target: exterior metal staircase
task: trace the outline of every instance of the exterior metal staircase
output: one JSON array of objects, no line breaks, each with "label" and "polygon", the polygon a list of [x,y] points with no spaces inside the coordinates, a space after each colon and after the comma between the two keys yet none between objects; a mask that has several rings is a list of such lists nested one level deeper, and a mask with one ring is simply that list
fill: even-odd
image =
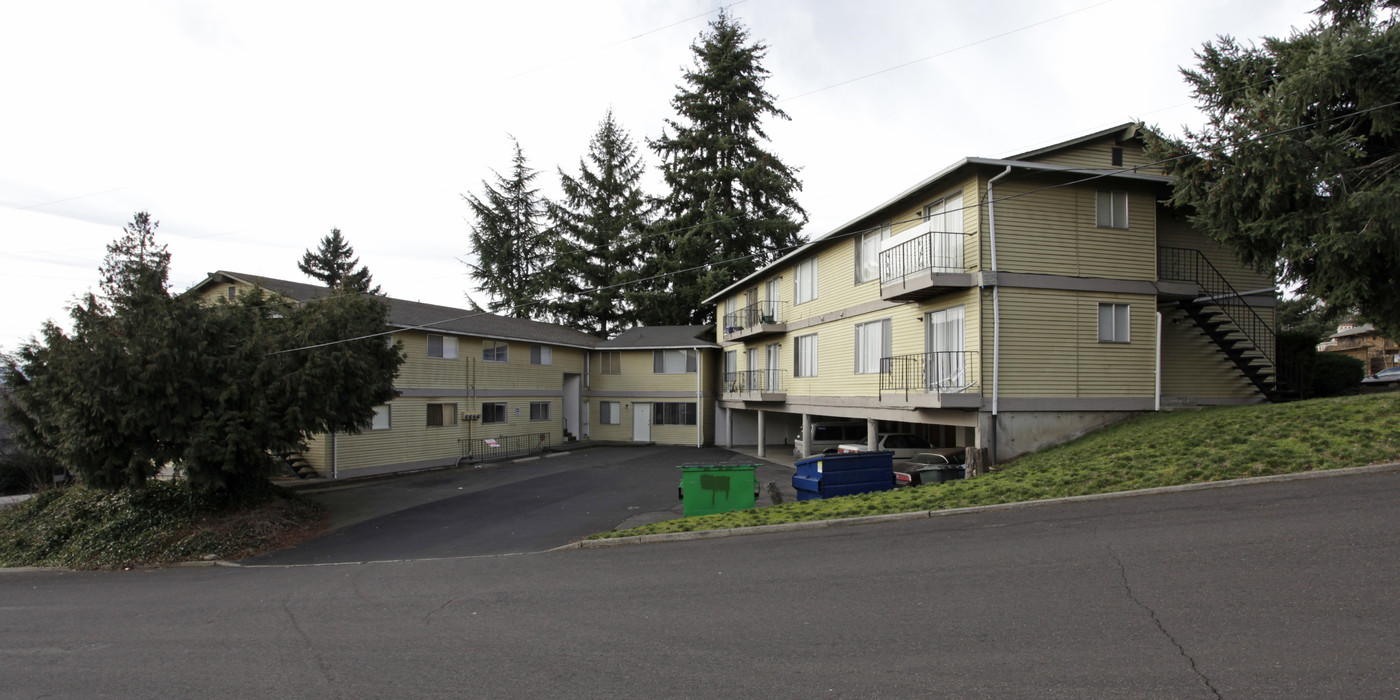
[{"label": "exterior metal staircase", "polygon": [[1281,370],[1277,348],[1277,334],[1270,326],[1199,250],[1159,246],[1158,253],[1158,279],[1195,282],[1201,291],[1199,296],[1174,302],[1177,309],[1193,321],[1196,325],[1261,393],[1273,403],[1296,398],[1295,385],[1285,380],[1290,374],[1286,367]]}]

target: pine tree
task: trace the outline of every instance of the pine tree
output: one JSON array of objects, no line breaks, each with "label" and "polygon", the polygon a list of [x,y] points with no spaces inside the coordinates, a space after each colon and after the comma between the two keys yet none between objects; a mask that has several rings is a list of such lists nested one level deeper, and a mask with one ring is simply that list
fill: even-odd
[{"label": "pine tree", "polygon": [[564,197],[562,202],[548,204],[557,255],[550,274],[555,319],[562,323],[603,338],[636,323],[636,311],[627,301],[625,284],[639,277],[640,247],[646,226],[648,205],[639,183],[645,168],[628,133],[617,124],[609,109],[589,145],[587,160],[581,159],[577,178],[558,170]]},{"label": "pine tree", "polygon": [[524,319],[546,307],[547,279],[545,273],[552,263],[552,249],[545,228],[540,225],[544,215],[545,204],[532,183],[539,173],[529,167],[518,142],[513,139],[514,154],[509,178],[496,173],[496,185],[483,181],[484,192],[481,198],[471,194],[463,195],[476,219],[469,237],[476,256],[476,263],[467,263],[478,285],[489,297],[488,310]]},{"label": "pine tree", "polygon": [[320,281],[330,288],[343,288],[349,290],[379,294],[381,289],[377,286],[371,287],[371,276],[366,266],[355,269],[360,260],[354,256],[354,250],[342,236],[341,231],[337,228],[333,228],[330,235],[323,237],[319,247],[314,253],[308,249],[298,264],[299,269],[305,274]]},{"label": "pine tree", "polygon": [[642,320],[648,324],[700,323],[709,319],[712,311],[702,300],[778,257],[800,242],[799,232],[808,217],[794,196],[802,188],[795,171],[763,147],[768,138],[763,128],[764,117],[789,119],[764,87],[769,72],[760,64],[768,47],[750,40],[745,26],[722,13],[691,47],[697,65],[684,73],[684,85],[671,102],[679,119],[668,120],[661,137],[648,143],[661,159],[661,169],[670,193],[660,201],[658,234],[649,240],[649,275],[668,274],[663,283],[638,295]]},{"label": "pine tree", "polygon": [[238,491],[262,484],[275,465],[270,453],[300,449],[312,435],[333,431],[354,432],[371,422],[375,407],[396,395],[392,382],[403,357],[374,335],[387,327],[388,304],[382,297],[362,294],[336,295],[307,304],[290,304],[256,290],[213,306],[203,306],[195,295],[168,293],[169,255],[153,238],[158,224],[142,211],[110,247],[102,268],[101,296],[90,294],[73,304],[71,335],[50,321],[37,339],[25,344],[0,367],[8,392],[0,398],[0,408],[16,430],[16,439],[34,454],[58,460],[91,486],[108,489],[139,486],[166,464],[177,465],[198,488]]},{"label": "pine tree", "polygon": [[1295,292],[1323,299],[1330,308],[1354,309],[1392,338],[1400,330],[1400,190],[1400,3],[1395,0],[1328,0],[1314,11],[1320,20],[1286,38],[1265,38],[1258,46],[1223,37],[1197,51],[1198,69],[1182,71],[1209,123],[1181,139],[1149,138],[1149,145],[1176,178],[1171,203],[1190,212],[1194,225],[1236,251],[1243,261],[1277,273],[1280,283],[1296,284]]}]

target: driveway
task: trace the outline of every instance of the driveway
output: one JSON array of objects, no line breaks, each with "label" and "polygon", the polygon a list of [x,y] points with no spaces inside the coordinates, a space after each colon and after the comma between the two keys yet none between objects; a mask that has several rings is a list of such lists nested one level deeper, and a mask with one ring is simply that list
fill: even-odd
[{"label": "driveway", "polygon": [[[597,447],[556,454],[525,462],[500,463],[477,469],[457,469],[402,477],[307,494],[328,506],[331,532],[286,550],[242,562],[246,564],[315,564],[521,553],[547,550],[601,531],[681,517],[681,506],[677,496],[678,464],[758,461],[722,448],[650,447]],[[776,482],[792,500],[791,468],[764,462],[757,474],[761,483]],[[760,496],[759,506],[769,503],[766,491]]]}]

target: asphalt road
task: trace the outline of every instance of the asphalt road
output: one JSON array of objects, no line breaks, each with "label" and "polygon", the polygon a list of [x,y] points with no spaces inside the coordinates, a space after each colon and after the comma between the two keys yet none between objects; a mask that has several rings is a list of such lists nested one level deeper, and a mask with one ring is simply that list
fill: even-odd
[{"label": "asphalt road", "polygon": [[[298,546],[244,563],[311,564],[537,552],[550,549],[620,525],[682,517],[677,492],[681,464],[751,461],[721,448],[647,447],[595,447],[519,463],[498,463],[482,469],[447,470],[386,480],[355,488],[309,494],[327,505],[334,531]],[[790,484],[792,469],[766,463],[760,471],[764,481],[780,481],[795,500]]]},{"label": "asphalt road", "polygon": [[605,549],[336,566],[176,569],[130,572],[0,573],[0,697],[722,697],[1359,698],[1400,696],[1400,557],[1400,472],[1048,506],[858,527]]}]

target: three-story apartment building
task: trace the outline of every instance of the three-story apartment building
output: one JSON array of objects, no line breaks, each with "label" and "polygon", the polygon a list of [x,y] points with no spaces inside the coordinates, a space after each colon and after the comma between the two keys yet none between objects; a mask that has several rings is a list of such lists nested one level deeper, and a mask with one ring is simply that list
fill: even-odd
[{"label": "three-story apartment building", "polygon": [[1184,218],[1161,205],[1172,180],[1146,159],[1135,126],[1125,125],[1006,159],[965,158],[712,296],[724,363],[719,439],[725,444],[784,445],[817,418],[868,420],[868,436],[899,430],[925,433],[936,445],[985,447],[992,462],[1003,461],[1142,411],[1174,407],[1264,401],[1279,392],[1272,326],[1275,292],[1272,277],[1244,268],[1228,252],[1192,230]]}]

